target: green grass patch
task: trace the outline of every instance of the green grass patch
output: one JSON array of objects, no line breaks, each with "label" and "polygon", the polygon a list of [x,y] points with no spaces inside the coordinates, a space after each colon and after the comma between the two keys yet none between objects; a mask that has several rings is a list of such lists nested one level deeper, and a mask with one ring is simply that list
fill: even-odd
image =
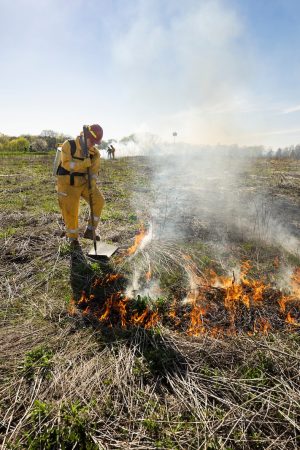
[{"label": "green grass patch", "polygon": [[6,238],[14,235],[19,230],[15,227],[10,227],[8,228],[0,230],[0,239],[2,238]]},{"label": "green grass patch", "polygon": [[22,371],[25,375],[26,379],[32,381],[36,376],[40,376],[43,378],[51,378],[51,370],[53,366],[52,360],[53,354],[52,350],[45,346],[40,346],[26,353],[24,362],[22,366]]},{"label": "green grass patch", "polygon": [[67,450],[97,450],[100,448],[94,442],[91,435],[94,425],[89,418],[89,408],[83,405],[78,401],[71,403],[64,404],[58,413],[53,406],[48,403],[36,400],[30,416],[30,422],[31,430],[25,433],[22,440],[25,444],[25,448],[32,450],[58,450],[62,449]]}]

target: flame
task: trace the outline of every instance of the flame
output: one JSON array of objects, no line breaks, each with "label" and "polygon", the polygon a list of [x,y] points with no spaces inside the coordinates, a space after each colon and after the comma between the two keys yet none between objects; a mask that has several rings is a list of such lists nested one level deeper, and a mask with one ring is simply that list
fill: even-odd
[{"label": "flame", "polygon": [[246,309],[250,309],[250,299],[249,295],[245,294],[243,296],[242,294],[241,300],[243,304],[248,308]]},{"label": "flame", "polygon": [[224,330],[220,327],[217,326],[213,327],[212,328],[210,331],[210,335],[215,338],[216,338],[220,335],[223,335],[224,334]]},{"label": "flame", "polygon": [[186,262],[187,263],[185,269],[189,279],[189,291],[185,299],[185,303],[190,303],[194,304],[197,300],[200,294],[200,291],[199,286],[203,285],[204,282],[203,277],[199,276],[198,271],[198,269],[195,263],[194,263],[189,255],[183,254],[183,258]]},{"label": "flame", "polygon": [[72,299],[70,301],[68,309],[69,314],[73,316],[76,314],[76,309],[77,311],[75,301],[72,297]]},{"label": "flame", "polygon": [[121,278],[121,275],[119,274],[110,274],[108,275],[104,278],[104,281],[107,283],[112,283],[116,281],[117,279]]},{"label": "flame", "polygon": [[243,295],[243,290],[242,285],[238,285],[233,283],[229,286],[228,285],[227,287],[225,283],[225,296],[224,302],[225,308],[230,309],[232,309],[236,307],[235,303],[240,301]]},{"label": "flame", "polygon": [[271,324],[268,319],[264,318],[259,318],[255,320],[253,326],[253,331],[249,331],[247,335],[252,336],[256,334],[261,333],[265,335],[269,334],[268,333],[272,328]]},{"label": "flame", "polygon": [[112,307],[113,301],[113,296],[111,296],[106,302],[105,306],[105,310],[103,314],[99,317],[100,322],[104,321],[105,320],[109,317]]},{"label": "flame", "polygon": [[141,224],[141,227],[138,233],[135,237],[135,240],[134,245],[127,249],[127,255],[129,256],[134,254],[137,250],[141,244],[143,240],[146,235],[146,231],[144,227],[144,224]]},{"label": "flame", "polygon": [[263,300],[263,296],[266,291],[270,286],[271,285],[265,285],[263,281],[257,280],[259,281],[253,280],[251,284],[250,282],[250,285],[253,290],[253,301],[256,302],[262,302]]},{"label": "flame", "polygon": [[191,335],[197,336],[204,333],[205,329],[203,321],[203,317],[207,311],[201,306],[202,305],[195,302],[195,303],[192,310],[190,314],[190,326],[187,332],[190,336]]},{"label": "flame", "polygon": [[149,283],[152,277],[152,273],[150,261],[149,262],[148,272],[147,270],[145,277],[146,278],[146,282]]},{"label": "flame", "polygon": [[294,317],[293,318],[291,314],[289,311],[286,317],[286,322],[290,324],[300,326],[300,325]]},{"label": "flame", "polygon": [[143,313],[139,315],[140,314],[136,313],[132,316],[131,321],[134,325],[142,325],[144,321],[147,316],[149,311],[147,307],[146,308]]},{"label": "flame", "polygon": [[181,320],[179,316],[178,318],[177,312],[176,310],[178,306],[178,302],[177,302],[176,298],[174,298],[172,303],[171,304],[170,309],[168,313],[168,317],[175,323],[175,326],[177,326],[179,325]]},{"label": "flame", "polygon": [[80,305],[84,303],[86,303],[87,299],[87,296],[85,291],[82,291],[81,296],[78,302],[78,305]]},{"label": "flame", "polygon": [[[234,336],[238,333],[245,332],[251,335],[259,333],[266,334],[271,330],[285,323],[295,326],[300,326],[299,318],[300,296],[300,268],[295,269],[291,278],[290,295],[281,294],[262,279],[252,279],[249,274],[251,267],[250,261],[246,261],[230,276],[219,276],[212,269],[202,273],[189,255],[183,255],[184,267],[189,280],[185,298],[173,298],[172,304],[161,310],[155,303],[148,305],[141,311],[136,310],[134,299],[130,296],[125,296],[123,291],[117,290],[119,278],[124,278],[121,274],[112,273],[96,279],[91,287],[104,286],[100,294],[108,296],[98,302],[97,290],[93,291],[88,295],[84,290],[78,303],[84,315],[92,315],[108,327],[119,326],[126,328],[134,326],[150,329],[160,323],[169,325],[177,330],[183,331],[192,336],[198,336],[208,334],[213,337],[226,336]],[[141,245],[146,233],[143,227],[135,240],[135,245],[128,250],[128,255],[134,254]],[[149,262],[149,269],[146,274],[146,282],[150,282],[152,275],[152,270]],[[75,313],[75,301],[71,300],[69,310],[71,314]],[[273,323],[272,318],[275,314],[279,315]],[[152,291],[153,299],[156,296]]]},{"label": "flame", "polygon": [[88,305],[82,312],[83,315],[89,315],[91,313],[91,309]]},{"label": "flame", "polygon": [[105,301],[104,310],[99,317],[99,321],[101,322],[105,321],[109,319],[114,310],[117,314],[118,318],[120,319],[122,328],[126,327],[127,322],[126,318],[127,314],[127,303],[129,299],[123,295],[121,291],[114,293]]},{"label": "flame", "polygon": [[203,297],[200,290],[200,286],[203,284],[203,279],[198,273],[198,269],[195,263],[191,259],[190,255],[183,255],[183,258],[187,263],[185,268],[189,278],[189,291],[185,299],[185,303],[191,304],[192,308],[189,316],[190,324],[187,333],[190,335],[199,336],[205,332],[205,328],[203,320],[203,316],[206,314],[206,310],[202,304]]},{"label": "flame", "polygon": [[171,319],[175,320],[177,318],[177,314],[175,310],[176,309],[171,309],[171,311],[169,311],[168,315]]},{"label": "flame", "polygon": [[[287,304],[291,302],[299,302],[300,298],[300,268],[298,267],[299,268],[295,268],[293,273],[291,277],[291,294],[289,295],[282,295],[278,301],[278,302],[280,309],[280,313],[284,314],[285,312],[286,314]],[[298,325],[298,322],[291,314],[289,310],[286,315],[285,321],[290,324],[297,325]]]},{"label": "flame", "polygon": [[248,308],[250,308],[251,300],[255,303],[263,302],[263,297],[270,285],[266,285],[263,280],[253,280],[248,278],[247,276],[251,266],[249,261],[242,262],[239,280],[237,282],[234,272],[232,277],[217,276],[212,270],[209,274],[212,286],[218,286],[224,288],[226,293],[224,301],[225,307],[229,309],[235,308],[236,304],[240,302],[244,304]]},{"label": "flame", "polygon": [[288,296],[283,296],[279,299],[278,303],[280,307],[280,312],[283,313],[286,311],[286,304],[291,298]]},{"label": "flame", "polygon": [[149,329],[155,327],[159,323],[160,319],[159,315],[157,311],[153,311],[155,312],[151,312],[149,319],[146,323],[145,325],[145,329]]},{"label": "flame", "polygon": [[127,303],[129,299],[126,297],[125,296],[122,300],[121,298],[118,304],[118,307],[120,315],[122,329],[126,327],[127,320],[126,322],[127,310]]},{"label": "flame", "polygon": [[100,286],[104,286],[113,283],[122,277],[122,275],[118,274],[109,274],[102,278],[96,278],[92,286],[93,287]]}]

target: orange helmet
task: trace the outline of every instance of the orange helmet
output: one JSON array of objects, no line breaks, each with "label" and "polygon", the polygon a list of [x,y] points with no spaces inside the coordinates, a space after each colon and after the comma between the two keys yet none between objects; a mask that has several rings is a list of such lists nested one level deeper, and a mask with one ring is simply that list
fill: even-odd
[{"label": "orange helmet", "polygon": [[97,124],[93,124],[93,125],[87,127],[87,137],[91,140],[93,144],[100,144],[101,141],[103,136],[103,130],[101,126]]}]

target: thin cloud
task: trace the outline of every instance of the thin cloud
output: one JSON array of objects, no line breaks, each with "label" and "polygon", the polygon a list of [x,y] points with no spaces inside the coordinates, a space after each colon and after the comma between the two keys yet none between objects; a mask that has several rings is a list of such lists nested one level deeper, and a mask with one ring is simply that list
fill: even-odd
[{"label": "thin cloud", "polygon": [[300,111],[300,105],[298,105],[291,107],[287,108],[282,111],[283,114],[288,114],[298,112]]}]

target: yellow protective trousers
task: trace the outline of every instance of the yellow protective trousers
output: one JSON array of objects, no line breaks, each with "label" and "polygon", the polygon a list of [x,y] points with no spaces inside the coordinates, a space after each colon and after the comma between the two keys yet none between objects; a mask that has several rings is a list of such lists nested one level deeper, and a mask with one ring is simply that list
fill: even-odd
[{"label": "yellow protective trousers", "polygon": [[[70,185],[70,175],[59,175],[57,178],[57,191],[59,204],[66,228],[66,234],[68,238],[77,239],[79,230],[78,227],[78,217],[81,196],[90,205],[90,198],[88,186],[88,182],[86,177],[78,176],[74,176],[74,185]],[[105,201],[103,196],[96,185],[95,180],[92,180],[92,187],[91,191],[95,230],[97,227]],[[88,224],[90,228],[92,227],[91,222],[91,218],[90,216]]]}]

